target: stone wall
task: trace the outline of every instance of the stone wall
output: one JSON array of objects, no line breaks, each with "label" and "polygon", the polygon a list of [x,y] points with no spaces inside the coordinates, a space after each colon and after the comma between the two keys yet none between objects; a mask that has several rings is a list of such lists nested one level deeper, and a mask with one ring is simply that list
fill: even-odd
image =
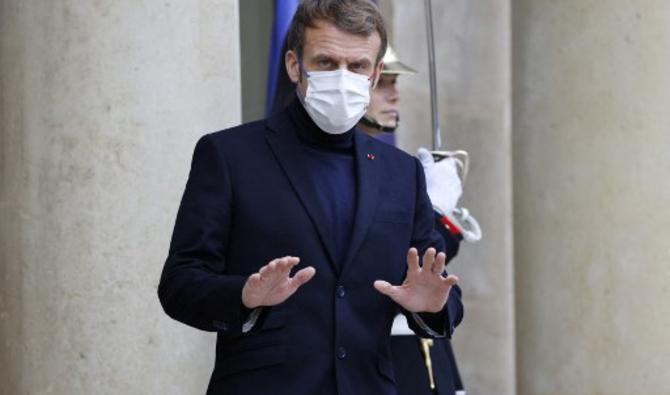
[{"label": "stone wall", "polygon": [[156,296],[156,288],[188,170],[193,146],[200,135],[240,122],[240,98],[238,13],[236,0],[202,0],[187,2],[159,2],[143,0],[94,1],[55,0],[44,2],[9,0],[0,4],[0,340],[0,381],[3,394],[163,394],[204,393],[213,360],[213,338],[170,320],[162,311]]},{"label": "stone wall", "polygon": [[514,174],[519,393],[525,395],[670,394],[670,335],[670,243],[667,236],[670,225],[670,113],[667,108],[670,101],[670,4],[666,1],[570,1],[524,0],[514,1]]}]

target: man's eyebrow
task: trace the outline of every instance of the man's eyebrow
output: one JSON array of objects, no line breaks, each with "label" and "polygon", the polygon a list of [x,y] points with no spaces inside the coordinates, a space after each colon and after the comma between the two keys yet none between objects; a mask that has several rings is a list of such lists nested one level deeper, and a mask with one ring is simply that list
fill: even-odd
[{"label": "man's eyebrow", "polygon": [[363,58],[351,59],[353,60],[347,62],[350,64],[359,64],[364,66],[368,66],[372,64],[371,60],[365,57]]},{"label": "man's eyebrow", "polygon": [[327,60],[333,61],[337,60],[333,56],[325,54],[320,54],[318,53],[312,57],[312,60],[316,61]]},{"label": "man's eyebrow", "polygon": [[[311,61],[321,61],[325,60],[330,61],[337,63],[338,62],[338,58],[334,56],[327,54],[322,53],[318,53],[311,57]],[[368,66],[372,64],[371,60],[366,57],[359,57],[361,58],[356,58],[348,60],[347,61],[348,64],[359,64],[364,66]]]}]

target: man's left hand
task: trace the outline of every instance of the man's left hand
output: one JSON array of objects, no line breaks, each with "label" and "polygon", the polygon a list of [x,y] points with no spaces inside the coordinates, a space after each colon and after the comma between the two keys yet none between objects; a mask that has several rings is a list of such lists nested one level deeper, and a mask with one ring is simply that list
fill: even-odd
[{"label": "man's left hand", "polygon": [[442,310],[448,299],[451,288],[458,282],[458,278],[453,275],[443,276],[446,258],[445,254],[441,252],[437,254],[435,248],[429,248],[424,255],[420,266],[418,252],[415,248],[410,248],[407,257],[408,268],[406,278],[402,285],[394,286],[383,280],[374,281],[374,287],[380,292],[388,296],[406,310],[416,313],[436,313]]}]

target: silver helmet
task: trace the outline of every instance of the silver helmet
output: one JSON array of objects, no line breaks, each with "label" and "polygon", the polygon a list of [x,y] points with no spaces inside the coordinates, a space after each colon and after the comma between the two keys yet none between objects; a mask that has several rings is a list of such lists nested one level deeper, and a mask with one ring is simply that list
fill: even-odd
[{"label": "silver helmet", "polygon": [[389,44],[383,58],[383,67],[382,74],[395,74],[399,75],[406,74],[415,74],[418,72],[411,68],[400,61],[396,53]]}]

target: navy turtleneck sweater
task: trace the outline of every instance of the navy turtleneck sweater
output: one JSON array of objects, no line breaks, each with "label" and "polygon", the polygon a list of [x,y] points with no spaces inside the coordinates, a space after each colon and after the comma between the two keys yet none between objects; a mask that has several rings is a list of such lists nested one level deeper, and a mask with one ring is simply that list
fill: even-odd
[{"label": "navy turtleneck sweater", "polygon": [[289,112],[297,127],[297,135],[304,149],[305,167],[317,192],[318,203],[326,218],[324,218],[331,238],[330,242],[337,265],[342,264],[349,245],[352,231],[356,205],[356,184],[355,161],[353,138],[354,128],[340,135],[332,135],[323,131],[312,121],[299,99],[295,98],[289,106]]}]

